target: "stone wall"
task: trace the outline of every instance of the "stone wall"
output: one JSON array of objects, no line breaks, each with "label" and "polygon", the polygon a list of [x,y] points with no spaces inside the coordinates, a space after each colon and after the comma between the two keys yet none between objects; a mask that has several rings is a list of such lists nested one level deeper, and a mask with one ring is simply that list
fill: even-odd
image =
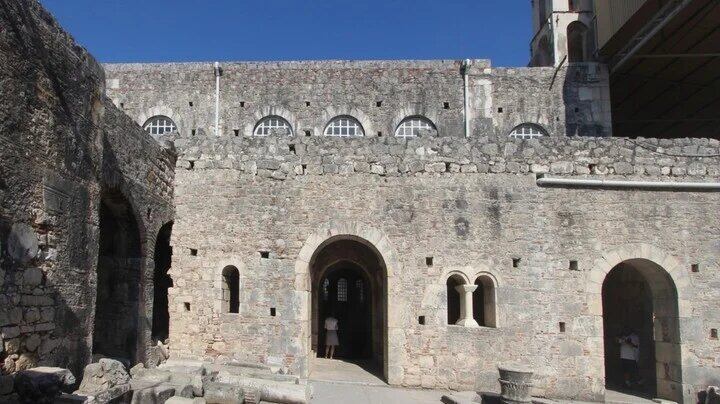
[{"label": "stone wall", "polygon": [[[462,61],[310,61],[306,62],[223,62],[220,84],[220,135],[251,136],[258,121],[267,115],[279,115],[288,120],[296,134],[302,136],[322,136],[326,124],[337,115],[352,115],[360,121],[368,137],[392,137],[403,118],[419,115],[429,118],[437,127],[439,136],[464,136],[464,70]],[[587,64],[561,68],[492,68],[488,60],[471,60],[468,69],[468,114],[472,133],[508,134],[515,126],[527,122],[539,124],[552,136],[578,135],[591,136],[608,136],[611,132],[607,73],[601,64]],[[172,118],[182,136],[215,136],[215,79],[213,65],[209,63],[174,63],[170,64],[104,64],[107,76],[108,96],[141,126],[152,116],[163,115]]]},{"label": "stone wall", "polygon": [[[129,201],[141,232],[143,284],[139,285],[144,291],[142,321],[147,324],[147,315],[152,309],[152,287],[152,253],[157,232],[162,224],[172,219],[172,185],[175,160],[174,152],[162,148],[129,118],[116,109],[104,94],[105,79],[103,70],[90,55],[59,27],[56,21],[34,0],[13,1],[1,0],[0,6],[0,192],[0,355],[5,362],[4,373],[40,364],[69,367],[78,375],[91,356],[98,252],[100,202],[110,189]],[[149,338],[144,338],[141,343],[149,345]]]},{"label": "stone wall", "polygon": [[[599,399],[604,389],[602,314],[600,291],[605,273],[625,259],[642,258],[656,262],[670,274],[678,290],[682,341],[682,383],[672,387],[687,397],[717,379],[720,349],[709,333],[720,321],[717,311],[720,228],[716,212],[720,196],[712,192],[668,192],[610,189],[545,188],[535,185],[538,173],[567,178],[604,178],[659,181],[718,181],[720,177],[720,143],[715,140],[673,140],[594,138],[550,138],[519,142],[503,136],[477,134],[470,139],[452,136],[406,140],[391,138],[332,139],[304,138],[183,137],[174,140],[179,153],[175,182],[176,223],[173,233],[173,280],[170,302],[172,343],[176,354],[220,360],[256,360],[304,375],[311,368],[308,267],[316,247],[334,236],[355,236],[374,246],[386,263],[388,290],[386,378],[391,384],[454,389],[494,389],[497,384],[496,364],[521,359],[536,369],[537,394],[553,397]],[[470,283],[484,273],[495,285],[497,327],[469,328],[446,324],[446,279],[454,273]],[[229,264],[241,270],[240,314],[223,313],[221,270]],[[702,270],[691,273],[692,263],[700,263]]]}]

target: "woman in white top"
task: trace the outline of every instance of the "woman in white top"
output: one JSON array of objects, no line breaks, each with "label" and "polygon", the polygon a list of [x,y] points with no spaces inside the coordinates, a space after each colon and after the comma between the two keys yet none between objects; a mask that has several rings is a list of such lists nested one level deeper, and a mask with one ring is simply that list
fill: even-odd
[{"label": "woman in white top", "polygon": [[326,332],[325,346],[326,346],[325,358],[332,359],[335,352],[335,348],[339,345],[339,340],[337,332],[338,328],[338,321],[335,317],[331,315],[325,319],[325,323],[324,325]]}]

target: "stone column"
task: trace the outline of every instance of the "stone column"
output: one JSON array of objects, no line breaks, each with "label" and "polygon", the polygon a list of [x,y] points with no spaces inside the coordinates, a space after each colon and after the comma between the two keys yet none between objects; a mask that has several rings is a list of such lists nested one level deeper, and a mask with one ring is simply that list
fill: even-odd
[{"label": "stone column", "polygon": [[477,289],[478,285],[469,285],[465,284],[456,286],[456,289],[460,295],[460,319],[456,323],[456,325],[461,325],[467,327],[479,327],[479,324],[475,320],[473,314],[473,292]]}]

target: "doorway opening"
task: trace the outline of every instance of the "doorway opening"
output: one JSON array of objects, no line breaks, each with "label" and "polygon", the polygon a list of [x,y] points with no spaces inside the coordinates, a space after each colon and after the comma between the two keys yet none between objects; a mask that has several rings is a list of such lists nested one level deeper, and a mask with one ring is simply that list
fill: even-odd
[{"label": "doorway opening", "polygon": [[162,226],[158,234],[155,246],[154,259],[154,293],[153,308],[152,337],[154,341],[165,341],[169,335],[168,289],[173,286],[173,282],[168,273],[171,266],[172,254],[172,248],[170,244],[170,240],[173,222],[169,222]]},{"label": "doorway opening", "polygon": [[[649,398],[657,397],[668,399],[678,402],[682,401],[682,392],[681,361],[677,294],[674,283],[665,269],[651,261],[643,259],[631,259],[618,264],[606,276],[602,289],[604,343],[606,388]],[[633,350],[631,345],[624,344],[625,336],[636,334],[637,349]],[[635,363],[627,362],[627,357],[634,355]]]},{"label": "doorway opening", "polygon": [[[385,264],[381,256],[371,244],[359,238],[349,237],[341,237],[328,240],[316,250],[311,263],[312,289],[312,348],[318,358],[322,358],[325,354],[326,343],[325,319],[333,315],[338,321],[338,333],[339,344],[336,348],[334,358],[341,361],[350,362],[379,377],[385,378],[385,367],[387,333],[386,324],[387,302],[386,292],[387,288]],[[324,366],[327,370],[333,367]]]},{"label": "doorway opening", "polygon": [[97,272],[97,290],[93,339],[93,354],[100,354],[107,357],[122,358],[134,363],[138,360],[138,331],[140,307],[141,261],[141,240],[138,225],[129,202],[118,192],[106,194],[102,199],[100,207],[100,236]]}]

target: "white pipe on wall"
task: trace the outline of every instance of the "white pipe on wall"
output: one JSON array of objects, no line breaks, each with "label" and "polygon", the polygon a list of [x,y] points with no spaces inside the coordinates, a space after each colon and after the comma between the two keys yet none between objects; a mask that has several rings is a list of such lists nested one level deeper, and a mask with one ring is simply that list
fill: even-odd
[{"label": "white pipe on wall", "polygon": [[709,191],[720,191],[720,183],[716,182],[673,182],[651,181],[614,180],[604,179],[585,179],[538,177],[535,182],[539,186],[561,186],[576,187],[599,188],[621,188],[644,189],[671,190],[686,190]]},{"label": "white pipe on wall", "polygon": [[220,103],[220,81],[221,71],[219,62],[214,62],[214,69],[216,80],[216,84],[215,99],[216,103],[215,114],[215,135],[218,136],[220,135],[219,128]]},{"label": "white pipe on wall", "polygon": [[464,87],[464,113],[465,135],[466,137],[470,137],[469,99],[469,86],[468,88],[469,80],[468,73],[471,61],[469,59],[465,59],[463,63]]}]

